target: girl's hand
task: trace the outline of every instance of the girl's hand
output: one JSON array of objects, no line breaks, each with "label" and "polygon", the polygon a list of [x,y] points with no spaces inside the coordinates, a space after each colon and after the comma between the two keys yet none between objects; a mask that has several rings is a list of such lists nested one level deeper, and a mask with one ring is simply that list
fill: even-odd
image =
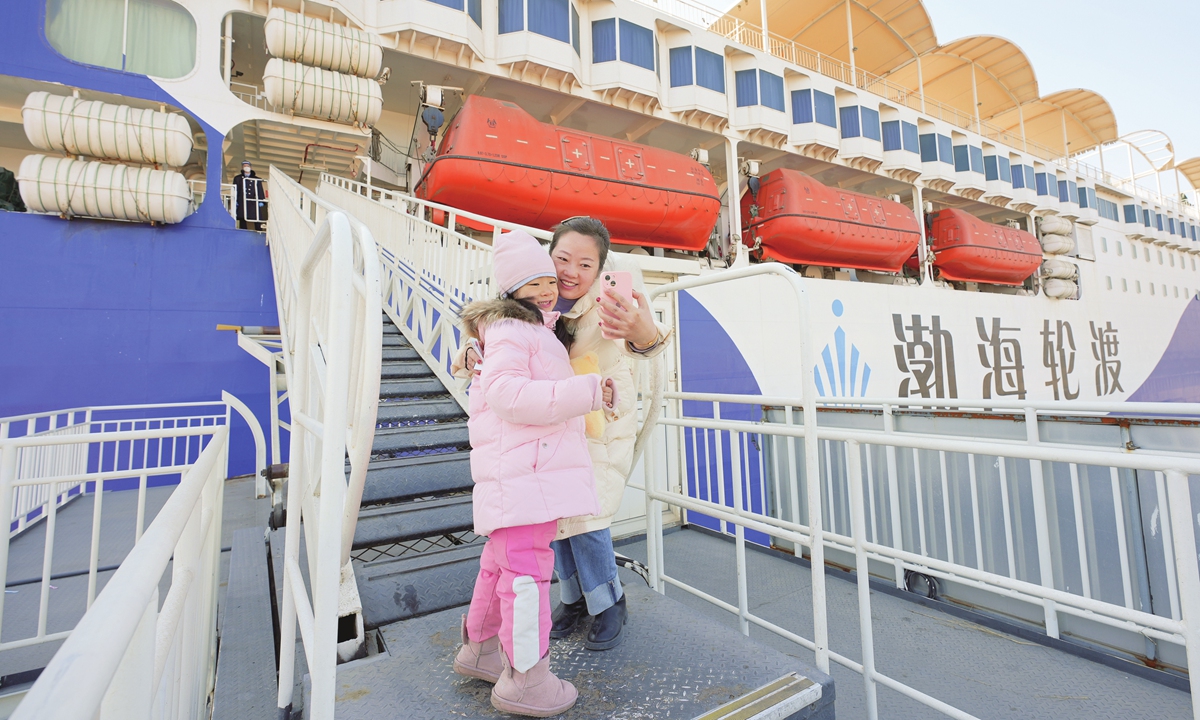
[{"label": "girl's hand", "polygon": [[611,408],[614,403],[614,397],[615,393],[614,386],[614,382],[612,378],[604,378],[602,381],[602,387],[603,401],[605,405]]},{"label": "girl's hand", "polygon": [[468,370],[469,378],[473,379],[479,372],[480,357],[474,346],[468,346],[463,357],[463,363],[462,367],[453,361],[450,374],[455,375],[464,368]]},{"label": "girl's hand", "polygon": [[627,301],[607,288],[599,300],[601,311],[601,327],[609,337],[622,340],[644,348],[654,343],[658,336],[658,330],[655,324],[646,298],[634,289],[633,296],[637,303],[637,307],[626,307]]}]

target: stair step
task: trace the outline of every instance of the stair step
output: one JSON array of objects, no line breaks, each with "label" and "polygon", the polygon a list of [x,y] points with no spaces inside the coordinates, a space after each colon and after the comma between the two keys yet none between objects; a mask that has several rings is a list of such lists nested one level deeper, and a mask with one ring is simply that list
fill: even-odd
[{"label": "stair step", "polygon": [[354,566],[366,628],[375,628],[398,621],[469,603],[479,568],[478,560],[483,548],[483,538],[478,542],[401,558],[392,558],[365,563],[354,562]]},{"label": "stair step", "polygon": [[395,324],[391,322],[389,317],[385,314],[382,326],[384,335],[401,335],[399,328]]},{"label": "stair step", "polygon": [[390,505],[365,508],[360,511],[353,541],[353,548],[358,549],[464,531],[473,529],[472,498],[470,494],[457,496],[405,503],[400,505]]},{"label": "stair step", "polygon": [[419,359],[412,360],[394,360],[384,361],[381,365],[381,379],[393,379],[427,377],[433,377],[433,373],[423,360]]},{"label": "stair step", "polygon": [[445,448],[465,448],[469,446],[467,422],[463,421],[428,425],[382,429],[376,431],[371,455],[386,455],[392,457],[403,454],[415,454]]},{"label": "stair step", "polygon": [[384,380],[380,382],[380,397],[385,400],[394,400],[398,398],[415,398],[434,395],[444,395],[447,391],[444,385],[435,378]]},{"label": "stair step", "polygon": [[421,358],[416,350],[410,346],[394,346],[382,348],[382,361],[405,360],[416,360]]},{"label": "stair step", "polygon": [[440,455],[393,459],[374,462],[368,468],[361,505],[366,506],[400,502],[414,498],[471,490],[473,486],[470,467],[469,452],[454,452]]},{"label": "stair step", "polygon": [[424,420],[436,420],[440,421],[461,418],[465,418],[466,414],[461,407],[452,397],[436,397],[434,398],[396,402],[380,405],[377,414],[377,427],[382,428],[388,427],[392,424],[401,424]]},{"label": "stair step", "polygon": [[389,334],[385,332],[382,337],[382,347],[411,347],[411,345],[406,338],[399,334]]}]

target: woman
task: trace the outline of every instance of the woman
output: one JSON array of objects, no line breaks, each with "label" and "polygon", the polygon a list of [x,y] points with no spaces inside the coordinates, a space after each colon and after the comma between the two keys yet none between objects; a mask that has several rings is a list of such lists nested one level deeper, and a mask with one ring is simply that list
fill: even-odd
[{"label": "woman", "polygon": [[[599,374],[615,382],[617,401],[613,419],[598,438],[588,438],[600,508],[599,514],[560,520],[553,546],[562,602],[553,612],[551,638],[569,636],[585,613],[594,617],[585,645],[592,650],[612,649],[621,643],[626,615],[624,595],[617,573],[610,529],[613,517],[619,509],[632,464],[637,427],[633,361],[661,353],[668,343],[671,331],[655,322],[644,294],[633,292],[637,307],[626,307],[611,290],[601,294],[592,290],[602,267],[614,265],[609,261],[610,237],[602,222],[585,216],[566,219],[555,228],[550,250],[557,271],[559,299],[554,309],[562,313],[574,338],[569,352],[572,360],[593,353],[599,361]],[[474,368],[479,359],[469,350],[465,367]],[[601,328],[613,339],[602,337]]]}]

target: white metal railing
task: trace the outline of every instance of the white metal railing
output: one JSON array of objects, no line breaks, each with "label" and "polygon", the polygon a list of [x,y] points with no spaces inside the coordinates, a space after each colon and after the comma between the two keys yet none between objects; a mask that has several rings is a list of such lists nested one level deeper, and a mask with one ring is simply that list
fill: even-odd
[{"label": "white metal railing", "polygon": [[[380,382],[382,319],[378,256],[373,236],[364,225],[273,168],[270,174],[270,196],[276,201],[267,233],[275,279],[284,365],[288,381],[291,423],[280,647],[279,708],[291,705],[295,668],[295,638],[298,624],[312,684],[306,711],[311,718],[333,718],[340,587],[353,539],[374,434]],[[300,569],[299,546],[303,520],[312,593],[311,602]]]},{"label": "white metal railing", "polygon": [[[236,217],[235,206],[234,185],[227,183],[223,183],[219,185],[222,204],[231,217]],[[207,182],[204,178],[188,179],[189,187],[193,197],[193,205],[198,208],[203,201],[207,192]]]},{"label": "white metal railing", "polygon": [[272,112],[277,112],[274,105],[268,100],[263,92],[258,86],[245,83],[235,82],[230,82],[229,85],[230,92],[244,102],[257,108]]},{"label": "white metal railing", "polygon": [[[818,406],[845,405],[846,399],[817,399],[811,370],[805,373],[802,398],[667,392],[666,415],[667,477],[685,479],[677,489],[658,475],[652,449],[646,453],[647,544],[652,585],[662,593],[669,583],[737,615],[743,634],[756,624],[814,651],[818,669],[828,672],[831,660],[863,675],[869,718],[879,717],[875,690],[880,684],[953,718],[975,717],[875,667],[869,584],[872,573],[901,585],[908,571],[1026,603],[1040,610],[1047,634],[1057,636],[1060,617],[1080,618],[1180,648],[1189,668],[1200,668],[1200,581],[1188,474],[1200,474],[1200,456],[1052,442],[1038,437],[1038,418],[1053,412],[1200,416],[1200,406],[1165,403],[1036,403],[987,400],[853,399],[854,407],[882,410],[883,427],[863,429],[860,424],[834,425],[830,409],[818,414]],[[1151,613],[1134,606],[1129,577],[1123,577],[1123,593],[1109,601],[1081,587],[1068,592],[1055,578],[1062,568],[1084,558],[1052,551],[1048,493],[1056,467],[1069,468],[1075,517],[1083,515],[1079,473],[1097,467],[1105,482],[1111,474],[1116,522],[1124,526],[1116,474],[1141,471],[1154,479],[1160,508],[1169,508],[1159,520],[1170,591],[1169,608]],[[759,533],[809,551],[814,622],[810,638],[751,613],[745,555],[746,533]],[[738,578],[736,604],[707,594],[669,573],[664,561],[661,518],[664,503],[716,520],[721,528],[732,527]],[[1016,410],[1027,426],[1024,442],[896,431],[891,411],[907,406],[941,409]],[[829,649],[824,572],[826,551],[849,557],[857,572],[860,642],[857,659]],[[1013,475],[1023,466],[1025,475],[998,483],[1004,506],[1003,527],[980,528],[982,485],[976,475],[977,459],[994,460]],[[654,290],[654,297],[698,286],[774,273],[793,285],[801,317],[806,317],[803,281],[789,269],[769,264],[686,279]],[[970,497],[952,504],[945,466],[948,458],[970,458]],[[1028,497],[1033,516],[1028,567],[1019,572],[1018,503],[1012,492]],[[907,498],[902,464],[909,453],[915,463],[941,460],[941,474],[915,467],[907,482],[916,498]],[[804,327],[799,367],[812,369],[812,347]],[[1191,673],[1193,712],[1200,719],[1200,673]],[[765,406],[777,407],[776,418],[756,414]],[[966,552],[959,549],[959,535],[974,539]],[[1089,544],[1089,536],[1076,525],[1077,543]],[[934,489],[940,489],[941,508],[934,501]],[[1129,564],[1122,545],[1121,565]]]},{"label": "white metal railing", "polygon": [[[494,238],[502,231],[521,229],[546,242],[550,241],[551,233],[497,220],[419,199],[403,193],[385,190],[352,180],[322,174],[319,194],[336,205],[345,208],[371,227],[387,228],[388,232],[377,237],[385,311],[460,404],[466,408],[466,388],[450,375],[450,366],[464,339],[457,331],[460,308],[473,300],[489,297],[491,293],[491,247],[454,230],[460,218],[490,229]],[[445,226],[426,220],[426,214],[444,217]]]},{"label": "white metal railing", "polygon": [[[46,498],[61,495],[67,487],[93,494],[91,546],[87,578],[86,613],[72,631],[47,632],[58,503],[46,503],[41,577],[14,581],[7,578],[10,547],[8,533],[0,533],[0,576],[10,585],[40,585],[36,631],[33,635],[0,643],[0,651],[66,640],[14,713],[13,718],[113,718],[204,717],[215,674],[216,628],[216,595],[219,584],[221,508],[224,481],[228,474],[228,429],[234,411],[249,423],[256,444],[256,471],[265,468],[265,445],[260,425],[243,402],[224,392],[222,402],[80,408],[0,420],[0,498],[11,503],[26,488],[47,487]],[[138,494],[134,546],[97,597],[98,566],[104,490],[120,481],[136,481]],[[151,479],[181,479],[149,527],[144,529],[147,484]],[[169,562],[172,568],[170,590],[160,606],[158,588]],[[0,594],[0,618],[8,597]]]}]

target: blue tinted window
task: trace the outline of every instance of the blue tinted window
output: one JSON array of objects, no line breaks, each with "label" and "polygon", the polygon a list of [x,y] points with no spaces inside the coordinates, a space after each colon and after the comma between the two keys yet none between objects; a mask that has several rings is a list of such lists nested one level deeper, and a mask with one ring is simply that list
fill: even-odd
[{"label": "blue tinted window", "polygon": [[852,138],[860,136],[859,109],[858,105],[839,108],[839,110],[842,138]]},{"label": "blue tinted window", "polygon": [[956,172],[964,172],[970,170],[969,155],[969,151],[967,145],[953,146],[954,165]]},{"label": "blue tinted window", "polygon": [[463,4],[463,0],[430,0],[433,2],[456,10],[463,11],[464,9]]},{"label": "blue tinted window", "polygon": [[1163,218],[1162,214],[1156,212],[1154,215],[1154,224],[1157,230],[1161,231],[1165,229],[1164,228]]},{"label": "blue tinted window", "polygon": [[1127,223],[1134,224],[1138,223],[1138,214],[1136,206],[1132,205],[1123,205],[1124,221]]},{"label": "blue tinted window", "polygon": [[989,181],[998,180],[999,178],[999,168],[997,156],[986,156],[984,159],[984,169],[985,179]]},{"label": "blue tinted window", "polygon": [[528,0],[528,22],[530,31],[566,43],[570,42],[570,8],[568,0]]},{"label": "blue tinted window", "polygon": [[1011,166],[1012,174],[1012,184],[1015,189],[1023,189],[1027,187],[1025,182],[1024,169],[1023,165],[1018,164]]},{"label": "blue tinted window", "polygon": [[691,46],[671,48],[669,52],[670,87],[688,86],[693,84],[692,60],[693,56]]},{"label": "blue tinted window", "polygon": [[1050,191],[1048,181],[1047,173],[1036,173],[1035,178],[1036,192],[1038,196],[1043,196],[1050,195]]},{"label": "blue tinted window", "polygon": [[1010,183],[1012,182],[1012,176],[1010,166],[1010,162],[1008,158],[1004,156],[998,156],[999,172],[1000,178],[1003,182]]},{"label": "blue tinted window", "polygon": [[467,13],[472,20],[478,27],[482,28],[481,0],[467,0],[466,4],[467,8]]},{"label": "blue tinted window", "polygon": [[903,143],[903,149],[915,153],[920,153],[920,146],[917,126],[915,124],[901,121],[901,128]]},{"label": "blue tinted window", "polygon": [[882,139],[884,151],[891,151],[903,149],[902,134],[899,120],[887,121],[882,123]]},{"label": "blue tinted window", "polygon": [[836,128],[837,126],[837,115],[836,102],[833,95],[816,90],[814,90],[813,95],[815,119],[817,123]]},{"label": "blue tinted window", "polygon": [[621,61],[651,70],[655,70],[655,38],[653,32],[649,29],[622,19],[619,26],[620,32],[619,45]]},{"label": "blue tinted window", "polygon": [[952,141],[950,137],[938,134],[937,136],[938,148],[938,159],[943,162],[949,164],[954,164],[953,149]]},{"label": "blue tinted window", "polygon": [[[580,17],[575,6],[573,4],[570,9],[571,15],[571,43],[577,56],[580,56]],[[478,4],[481,0],[468,0],[468,2],[473,2]]]},{"label": "blue tinted window", "polygon": [[814,118],[812,102],[812,91],[808,89],[792,91],[791,95],[792,107],[792,118],[794,124],[803,124],[813,122]]},{"label": "blue tinted window", "polygon": [[735,88],[736,106],[741,107],[752,106],[758,104],[757,91],[758,91],[757,72],[756,70],[735,71]]},{"label": "blue tinted window", "polygon": [[978,147],[969,146],[970,160],[970,168],[972,172],[983,173],[982,153],[982,149]]},{"label": "blue tinted window", "polygon": [[879,112],[875,109],[863,106],[860,110],[861,118],[862,132],[864,137],[877,141],[881,139],[880,131]]},{"label": "blue tinted window", "polygon": [[938,143],[936,134],[925,134],[919,136],[920,152],[922,162],[936,162],[938,159]]},{"label": "blue tinted window", "polygon": [[781,112],[785,110],[783,78],[770,72],[759,70],[761,105]]},{"label": "blue tinted window", "polygon": [[1059,180],[1057,183],[1057,196],[1060,202],[1068,202],[1071,200],[1067,181],[1063,180]]},{"label": "blue tinted window", "polygon": [[502,34],[520,31],[524,30],[524,0],[499,0],[498,32]]},{"label": "blue tinted window", "polygon": [[1153,215],[1150,210],[1142,208],[1142,218],[1144,227],[1148,228],[1152,227]]},{"label": "blue tinted window", "polygon": [[1177,234],[1176,229],[1176,224],[1174,218],[1168,218],[1168,226],[1170,234],[1174,235]]},{"label": "blue tinted window", "polygon": [[725,90],[724,58],[720,55],[698,47],[695,50],[695,61],[696,85],[724,94]]},{"label": "blue tinted window", "polygon": [[1067,201],[1073,203],[1077,202],[1078,194],[1078,186],[1075,181],[1069,180],[1068,185]]},{"label": "blue tinted window", "polygon": [[616,20],[611,18],[593,21],[592,26],[593,63],[599,63],[617,60],[616,43]]}]

